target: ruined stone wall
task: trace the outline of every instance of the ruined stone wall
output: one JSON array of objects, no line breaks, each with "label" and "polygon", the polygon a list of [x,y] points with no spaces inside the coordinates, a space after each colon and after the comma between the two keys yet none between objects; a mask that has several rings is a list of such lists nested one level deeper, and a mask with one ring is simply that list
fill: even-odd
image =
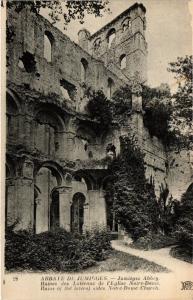
[{"label": "ruined stone wall", "polygon": [[[41,93],[44,95],[55,94],[59,95],[62,103],[65,99],[74,107],[78,107],[83,96],[83,91],[82,86],[85,85],[94,89],[103,89],[104,93],[107,93],[108,85],[108,78],[112,79],[114,83],[114,90],[123,83],[117,76],[105,68],[103,64],[95,59],[56,28],[51,25],[46,19],[29,11],[26,7],[19,13],[12,11],[8,11],[8,25],[14,33],[13,40],[9,42],[7,51],[8,57],[8,80],[18,85],[24,85]],[[44,38],[45,33],[50,39],[52,46],[51,61],[47,61],[44,56]],[[84,80],[81,74],[82,65],[81,61],[83,58],[87,62],[86,75]],[[70,91],[70,98],[62,94],[61,86],[66,84]],[[22,65],[22,61],[26,61],[26,67]]]},{"label": "ruined stone wall", "polygon": [[174,199],[176,199],[180,200],[181,197],[183,193],[185,193],[188,188],[193,181],[193,161],[192,159],[193,155],[192,151],[182,150],[181,151],[175,150],[170,150],[168,153],[168,171],[167,180],[170,194],[172,195]]},{"label": "ruined stone wall", "polygon": [[[147,80],[147,73],[146,75],[147,68],[146,64],[147,48],[147,44],[145,40],[145,30],[146,26],[145,13],[145,8],[141,5],[135,4],[127,10],[105,26],[95,33],[89,38],[90,45],[89,51],[93,56],[101,59],[104,63],[106,67],[112,70],[114,69],[114,64],[119,70],[121,67],[121,59],[125,54],[126,58],[126,67],[120,71],[128,78],[132,78],[137,73],[143,82]],[[109,35],[114,32],[115,36],[110,45],[109,43]]]},{"label": "ruined stone wall", "polygon": [[[85,39],[81,47],[73,42],[42,17],[24,9],[19,13],[10,12],[8,16],[8,26],[14,30],[13,40],[7,45],[7,61],[8,65],[7,84],[8,90],[7,99],[7,169],[6,182],[7,214],[12,222],[18,218],[20,219],[20,228],[33,228],[35,216],[39,220],[39,226],[36,219],[37,232],[49,229],[49,212],[53,189],[57,189],[59,193],[60,223],[66,230],[70,230],[70,218],[73,195],[81,192],[85,198],[84,212],[85,216],[84,230],[89,229],[96,225],[106,226],[106,206],[103,190],[103,185],[107,172],[107,165],[104,160],[107,156],[106,149],[109,143],[114,145],[116,154],[120,154],[120,143],[119,139],[121,135],[135,134],[142,150],[145,154],[146,172],[147,179],[154,179],[156,194],[159,198],[160,186],[167,183],[173,197],[179,198],[191,182],[192,171],[189,156],[185,153],[166,152],[162,142],[155,137],[151,137],[143,122],[142,101],[139,95],[135,92],[132,103],[132,110],[128,115],[128,122],[123,126],[114,126],[110,129],[100,130],[95,121],[90,119],[88,115],[83,114],[86,102],[83,97],[85,87],[91,87],[96,90],[103,89],[104,93],[108,94],[109,86],[109,79],[113,80],[112,93],[127,82],[127,77],[133,74],[138,70],[142,75],[146,68],[142,65],[145,61],[144,54],[142,48],[146,49],[144,38],[144,9],[137,5],[91,37],[88,34],[90,46],[96,38],[101,37],[101,49],[96,56]],[[118,33],[107,52],[106,35],[112,24]],[[128,68],[122,73],[118,64],[118,59],[122,51],[126,52]],[[45,32],[51,43],[51,58],[45,58],[44,38]],[[128,16],[132,25],[123,30],[123,24]],[[68,95],[61,91],[61,85],[69,91]],[[112,65],[107,61],[108,57],[117,63]],[[85,51],[83,47],[88,47],[90,54]],[[35,215],[36,204],[38,210]],[[87,67],[83,70],[83,64]],[[94,58],[92,54],[100,59]],[[109,68],[113,69],[112,73]]]}]

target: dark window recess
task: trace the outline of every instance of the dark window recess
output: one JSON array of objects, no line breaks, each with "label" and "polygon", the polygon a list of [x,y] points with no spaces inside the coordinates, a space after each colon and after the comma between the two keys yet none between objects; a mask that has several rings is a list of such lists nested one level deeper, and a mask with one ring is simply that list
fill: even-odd
[{"label": "dark window recess", "polygon": [[116,154],[116,147],[111,143],[109,143],[106,148],[106,151],[107,153],[112,152],[114,154]]},{"label": "dark window recess", "polygon": [[22,58],[21,56],[20,60],[23,64],[24,68],[25,68],[26,72],[31,73],[36,71],[36,62],[34,56],[35,55],[33,55],[29,52],[25,51],[27,52],[24,52]]},{"label": "dark window recess", "polygon": [[93,158],[93,155],[92,151],[89,151],[88,156],[90,159]]},{"label": "dark window recess", "polygon": [[63,79],[60,80],[60,85],[64,92],[63,93],[63,94],[66,99],[68,95],[70,99],[73,100],[74,100],[74,99],[76,92],[76,87],[74,85]]}]

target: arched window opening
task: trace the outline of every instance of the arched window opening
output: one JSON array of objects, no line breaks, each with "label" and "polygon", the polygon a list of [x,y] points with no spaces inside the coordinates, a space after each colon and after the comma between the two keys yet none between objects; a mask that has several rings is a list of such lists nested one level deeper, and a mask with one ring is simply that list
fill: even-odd
[{"label": "arched window opening", "polygon": [[122,56],[121,54],[120,61],[120,66],[121,70],[126,68],[126,56],[124,53]]},{"label": "arched window opening", "polygon": [[107,94],[108,98],[111,98],[113,93],[114,82],[110,77],[108,80]]},{"label": "arched window opening", "polygon": [[44,58],[49,62],[53,61],[52,60],[52,48],[54,40],[54,39],[52,35],[49,31],[46,31],[44,35]]},{"label": "arched window opening", "polygon": [[7,125],[6,123],[7,136],[11,136],[15,138],[17,138],[18,126],[18,121],[17,117],[18,111],[18,106],[14,99],[13,98],[9,93],[7,93],[6,98],[6,119]]},{"label": "arched window opening", "polygon": [[34,227],[35,233],[40,233],[46,231],[50,229],[56,229],[59,225],[59,194],[56,188],[61,185],[62,180],[62,176],[56,166],[50,165],[49,163],[45,163],[38,171],[35,176],[34,185],[35,183],[34,192]]},{"label": "arched window opening", "polygon": [[126,18],[122,23],[122,31],[125,32],[126,30],[131,28],[131,20],[128,18]]},{"label": "arched window opening", "polygon": [[112,28],[108,33],[107,38],[108,44],[108,48],[110,48],[112,44],[112,43],[114,40],[116,36],[116,32],[114,28]]},{"label": "arched window opening", "polygon": [[101,44],[101,38],[97,38],[94,42],[94,51],[96,51],[100,48]]},{"label": "arched window opening", "polygon": [[81,234],[83,233],[84,217],[84,212],[85,196],[81,193],[76,193],[73,197],[72,201],[71,210],[71,231],[73,232],[77,232]]},{"label": "arched window opening", "polygon": [[59,115],[52,113],[48,110],[42,110],[37,113],[37,114],[35,118],[36,122],[35,143],[35,147],[42,153],[44,153],[50,155],[56,155],[60,150],[60,138],[59,140],[60,135],[59,132],[63,129],[63,125],[62,120],[59,116]]},{"label": "arched window opening", "polygon": [[82,58],[81,61],[81,82],[85,82],[87,77],[88,63],[86,59]]}]

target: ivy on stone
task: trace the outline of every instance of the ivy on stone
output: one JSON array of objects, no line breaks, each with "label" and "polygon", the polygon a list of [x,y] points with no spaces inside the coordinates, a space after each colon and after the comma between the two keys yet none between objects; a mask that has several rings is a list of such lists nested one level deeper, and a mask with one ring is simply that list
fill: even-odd
[{"label": "ivy on stone", "polygon": [[110,171],[113,177],[111,188],[111,192],[113,204],[112,206],[119,222],[134,241],[149,234],[157,233],[159,227],[158,214],[158,205],[157,203],[153,185],[146,180],[145,175],[145,171],[144,156],[138,147],[134,139],[127,136],[120,137],[121,153],[112,163],[109,168]]}]

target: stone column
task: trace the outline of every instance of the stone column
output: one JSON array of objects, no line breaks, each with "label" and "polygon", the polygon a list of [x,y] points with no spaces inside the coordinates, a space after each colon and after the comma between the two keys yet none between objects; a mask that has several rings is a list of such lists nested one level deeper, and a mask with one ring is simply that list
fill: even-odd
[{"label": "stone column", "polygon": [[6,185],[5,198],[6,196],[5,202],[6,200],[5,204],[6,214],[5,219],[6,217],[6,223],[8,226],[13,224],[15,222],[16,218],[17,201],[16,196],[15,184],[15,180],[13,179],[7,179],[6,181]]},{"label": "stone column", "polygon": [[14,203],[15,209],[14,208],[15,214],[15,220],[18,220],[18,224],[17,229],[23,229],[30,230],[33,228],[34,218],[34,191],[33,170],[34,166],[32,161],[30,161],[27,157],[22,163],[21,169],[20,176],[15,179]]},{"label": "stone column", "polygon": [[86,203],[84,205],[84,221],[83,228],[83,232],[91,230],[90,229],[90,217],[89,208],[89,204],[86,200]]},{"label": "stone column", "polygon": [[19,223],[17,227],[17,229],[24,229],[28,230],[33,228],[34,216],[34,184],[32,179],[24,178],[17,178],[15,181],[16,191],[17,191],[14,206],[15,204],[15,220],[17,220],[18,218]]},{"label": "stone column", "polygon": [[58,188],[59,194],[59,217],[60,227],[64,228],[65,230],[69,232],[70,230],[70,221],[71,213],[72,195],[72,187],[63,186],[63,187]]},{"label": "stone column", "polygon": [[27,116],[24,121],[24,126],[25,136],[24,145],[25,143],[27,147],[32,148],[33,148],[33,140],[32,131],[33,133],[32,126],[32,118],[31,116]]},{"label": "stone column", "polygon": [[97,227],[103,227],[103,229],[106,225],[106,210],[105,201],[103,193],[99,193],[101,192],[98,190],[89,190],[88,193],[89,197],[89,201],[90,219],[90,228]]}]

